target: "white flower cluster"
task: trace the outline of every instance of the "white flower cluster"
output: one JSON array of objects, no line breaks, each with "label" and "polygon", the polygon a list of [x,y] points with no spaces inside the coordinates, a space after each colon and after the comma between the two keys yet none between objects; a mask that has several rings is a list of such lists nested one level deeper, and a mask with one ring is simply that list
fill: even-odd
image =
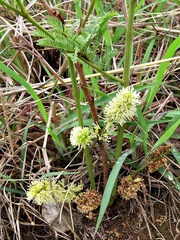
[{"label": "white flower cluster", "polygon": [[115,126],[119,123],[122,127],[128,120],[131,120],[135,114],[137,109],[137,107],[141,102],[139,99],[139,94],[135,92],[133,88],[132,87],[128,87],[126,88],[122,88],[117,94],[108,104],[105,108],[104,111],[105,121],[106,127],[105,127],[107,132],[109,132],[113,131]]},{"label": "white flower cluster", "polygon": [[92,135],[89,128],[87,127],[74,127],[72,131],[71,130],[70,139],[71,144],[75,147],[78,146],[76,147],[82,148],[80,147],[84,148],[89,145],[90,145],[91,141],[94,137],[94,135]]},{"label": "white flower cluster", "polygon": [[116,95],[107,105],[104,110],[105,124],[105,128],[102,132],[99,125],[94,125],[92,129],[91,129],[87,127],[74,127],[71,132],[70,136],[70,140],[71,144],[75,147],[82,148],[86,148],[84,147],[89,146],[93,139],[97,139],[102,140],[105,142],[109,142],[109,137],[113,131],[114,131],[118,124],[122,126],[127,122],[127,121],[132,119],[136,113],[137,107],[141,103],[139,93],[138,93],[131,87],[125,87],[127,88],[122,88]]},{"label": "white flower cluster", "polygon": [[70,202],[75,200],[77,194],[82,191],[83,187],[82,183],[78,185],[72,184],[66,187],[63,180],[56,182],[53,178],[52,180],[48,179],[43,179],[41,180],[40,179],[32,181],[27,192],[26,193],[28,202],[29,201],[33,200],[37,205],[46,204],[54,204],[56,201],[60,203],[64,201],[70,203]]}]

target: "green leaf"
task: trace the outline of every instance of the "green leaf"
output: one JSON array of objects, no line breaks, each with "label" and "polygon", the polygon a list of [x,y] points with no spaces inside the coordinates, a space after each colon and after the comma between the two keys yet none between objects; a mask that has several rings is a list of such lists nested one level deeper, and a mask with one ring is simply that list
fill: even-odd
[{"label": "green leaf", "polygon": [[28,82],[25,81],[22,77],[5,65],[0,61],[0,67],[1,71],[6,73],[6,74],[10,76],[17,82],[26,88],[28,92],[32,97],[35,101],[40,111],[45,122],[47,122],[48,116],[47,118],[47,114],[43,105],[41,101],[36,93],[33,89]]},{"label": "green leaf", "polygon": [[148,131],[148,127],[146,121],[140,108],[141,107],[137,107],[137,112],[139,123],[138,125],[140,126],[141,134],[143,142],[143,146],[145,154],[147,154],[148,151],[147,148],[148,143],[147,145]]},{"label": "green leaf", "polygon": [[79,19],[81,18],[83,14],[82,15],[82,11],[81,8],[82,10],[81,1],[77,0],[74,0],[74,1],[76,8],[76,12]]},{"label": "green leaf", "polygon": [[6,187],[2,188],[4,187],[0,187],[0,191],[3,191],[15,193],[21,195],[25,195],[25,192],[24,192],[20,190]]},{"label": "green leaf", "polygon": [[176,160],[179,165],[180,165],[180,153],[177,148],[173,147],[172,152],[172,153]]},{"label": "green leaf", "polygon": [[[145,111],[147,111],[151,105],[157,92],[159,88],[159,86],[163,80],[166,70],[169,64],[169,60],[168,62],[161,63],[159,67],[158,71],[155,77],[154,83],[156,83],[159,85],[150,88],[147,95],[145,103],[146,102],[147,102],[146,106]],[[170,58],[174,55],[176,51],[180,46],[180,37],[177,37],[168,48],[164,56],[164,59],[169,58]]]},{"label": "green leaf", "polygon": [[173,2],[179,5],[180,5],[180,0],[172,0],[169,2]]},{"label": "green leaf", "polygon": [[[26,165],[26,162],[24,161],[26,157],[25,153],[26,155],[26,152],[27,146],[26,146],[22,148],[21,151],[21,160],[20,164],[21,174],[21,178],[23,178],[22,174],[22,170],[25,163]],[[33,117],[31,117],[28,122],[25,128],[22,140],[22,144],[24,144],[26,141],[29,128],[32,118]]]},{"label": "green leaf", "polygon": [[165,167],[160,167],[158,171],[162,174],[163,178],[164,177],[173,183],[173,184],[176,188],[176,189],[180,191],[180,183],[173,174],[172,172],[164,168]]},{"label": "green leaf", "polygon": [[[107,12],[106,15],[105,15],[97,20],[97,26],[96,33],[94,35],[92,50],[95,53],[97,49],[98,48],[102,38],[107,29],[107,24],[110,19],[115,16],[117,16],[117,12]],[[89,28],[93,29],[95,27],[90,25]]]},{"label": "green leaf", "polygon": [[100,210],[96,225],[95,232],[96,234],[100,225],[105,212],[110,200],[111,194],[115,183],[122,165],[127,157],[129,155],[135,150],[131,149],[129,150],[123,154],[121,155],[123,156],[119,157],[111,172],[106,185],[103,196],[100,208]]},{"label": "green leaf", "polygon": [[180,120],[179,116],[178,119],[176,116],[176,119],[172,125],[170,126],[172,127],[167,128],[169,129],[165,131],[165,132],[159,139],[155,144],[153,148],[154,149],[166,142],[172,135],[177,128],[180,124]]},{"label": "green leaf", "polygon": [[14,184],[14,185],[16,189],[16,181],[7,175],[1,174],[0,173],[0,177],[4,178],[5,179],[6,179]]},{"label": "green leaf", "polygon": [[74,51],[74,47],[72,43],[67,39],[63,37],[60,35],[59,37],[58,35],[58,39],[57,37],[56,35],[57,40],[53,40],[49,38],[50,39],[46,38],[45,38],[38,40],[38,44],[42,46],[47,46],[52,47],[56,49],[58,49],[65,50],[69,52],[73,52]]}]

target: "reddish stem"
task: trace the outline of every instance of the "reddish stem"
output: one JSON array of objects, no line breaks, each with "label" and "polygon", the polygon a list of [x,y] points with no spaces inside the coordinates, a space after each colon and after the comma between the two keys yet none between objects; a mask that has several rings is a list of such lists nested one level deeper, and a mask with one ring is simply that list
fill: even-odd
[{"label": "reddish stem", "polygon": [[[83,70],[80,63],[78,62],[76,63],[75,64],[76,68],[79,74],[79,76],[81,84],[82,89],[87,100],[91,109],[93,120],[95,124],[98,124],[98,117],[96,108],[94,104],[94,100],[90,94],[89,89],[88,91],[88,86],[85,78]],[[102,162],[103,170],[103,185],[105,189],[105,187],[107,182],[108,176],[108,167],[107,162],[106,153],[103,141],[99,141],[100,153]]]}]

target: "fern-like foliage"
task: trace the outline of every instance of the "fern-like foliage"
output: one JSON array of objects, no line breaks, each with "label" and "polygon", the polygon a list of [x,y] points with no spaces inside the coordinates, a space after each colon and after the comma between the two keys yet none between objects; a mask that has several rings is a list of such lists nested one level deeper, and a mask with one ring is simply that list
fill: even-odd
[{"label": "fern-like foliage", "polygon": [[[94,36],[93,46],[92,49],[94,52],[95,53],[98,48],[104,34],[107,29],[107,25],[109,21],[112,17],[116,16],[118,14],[115,12],[109,12],[99,20],[98,21],[98,29],[97,27],[96,32]],[[93,26],[90,27],[93,28]]]},{"label": "fern-like foliage", "polygon": [[113,57],[117,55],[117,50],[112,50],[102,58],[102,69],[106,69],[107,65],[109,64]]},{"label": "fern-like foliage", "polygon": [[[51,16],[48,20],[48,25],[52,27],[51,28],[50,30],[54,39],[55,40],[52,39],[43,32],[41,31],[36,31],[34,35],[40,37],[39,41],[38,39],[38,44],[42,46],[47,46],[60,49],[66,51],[73,59],[74,62],[78,55],[83,56],[92,61],[94,60],[96,53],[97,50],[102,39],[104,33],[107,29],[107,24],[109,20],[113,17],[117,15],[115,12],[108,12],[106,15],[99,19],[96,19],[91,22],[87,27],[82,29],[82,31],[81,35],[78,35],[75,30],[71,27],[71,28],[64,27],[61,22],[57,19]],[[74,23],[77,25],[78,23],[79,22]]]},{"label": "fern-like foliage", "polygon": [[64,50],[68,52],[74,52],[74,47],[71,43],[71,42],[66,39],[64,41],[63,38],[60,42],[58,39],[54,40],[50,39],[40,39],[38,42],[39,45],[44,46],[48,46],[54,48],[61,49],[59,50]]},{"label": "fern-like foliage", "polygon": [[37,30],[36,30],[33,35],[41,38],[46,38],[47,36],[43,31]]}]

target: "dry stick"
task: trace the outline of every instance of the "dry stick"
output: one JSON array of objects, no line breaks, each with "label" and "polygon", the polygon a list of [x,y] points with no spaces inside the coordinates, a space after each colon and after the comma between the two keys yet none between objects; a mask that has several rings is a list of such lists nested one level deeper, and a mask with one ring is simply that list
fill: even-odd
[{"label": "dry stick", "polygon": [[45,165],[47,167],[47,171],[48,173],[51,167],[50,162],[51,161],[49,161],[46,149],[47,141],[49,133],[48,128],[50,127],[52,114],[54,105],[54,102],[52,102],[50,108],[48,120],[46,127],[46,129],[44,139],[42,150],[43,155],[44,159]]},{"label": "dry stick", "polygon": [[[153,67],[165,62],[177,60],[180,60],[180,56],[175,56],[177,57],[168,58],[164,59],[151,62],[135,65],[130,66],[130,70],[136,70],[134,69],[141,70],[145,70],[145,69]],[[120,68],[118,69],[106,71],[106,73],[112,74],[123,73],[124,69],[125,68]],[[89,79],[90,78],[102,76],[102,73],[98,73],[100,72],[92,74],[86,75],[85,74],[85,79]],[[63,80],[67,83],[71,82],[71,79],[69,78],[67,78]],[[46,87],[52,86],[52,83],[49,83],[44,85],[44,89]],[[62,84],[58,82],[58,86],[60,84]],[[78,76],[77,79],[78,80],[79,80]]]},{"label": "dry stick", "polygon": [[27,217],[29,220],[31,224],[31,225],[35,225],[35,224],[31,217],[26,209],[26,206],[25,208],[24,203],[22,203],[22,207],[24,211],[25,212]]},{"label": "dry stick", "polygon": [[96,109],[94,104],[94,100],[91,96],[89,92],[87,83],[85,77],[83,70],[80,63],[78,61],[76,64],[75,62],[75,66],[79,74],[82,90],[83,90],[87,100],[90,106],[92,113],[93,120],[95,124],[98,124],[98,118]]},{"label": "dry stick", "polygon": [[9,141],[11,149],[11,154],[12,156],[10,157],[14,157],[14,149],[12,135],[8,120],[8,117],[6,108],[3,95],[1,93],[1,101],[2,105],[5,118],[6,125],[9,138]]},{"label": "dry stick", "polygon": [[148,222],[148,218],[144,209],[138,198],[136,196],[136,200],[140,207],[142,214],[143,217],[146,224],[147,229],[149,234],[150,240],[154,239],[152,237],[152,236],[150,228]]},{"label": "dry stick", "polygon": [[104,143],[102,140],[99,141],[100,153],[102,161],[103,171],[103,185],[104,189],[105,189],[108,178],[108,170],[107,157],[105,148]]},{"label": "dry stick", "polygon": [[55,15],[53,14],[54,8],[49,5],[46,0],[40,0],[40,1],[44,7],[47,11],[50,16],[51,16]]},{"label": "dry stick", "polygon": [[[95,124],[98,124],[98,117],[96,108],[94,104],[94,99],[92,98],[88,89],[88,87],[83,70],[80,63],[78,61],[75,65],[77,70],[78,71],[81,84],[82,89],[85,95],[90,107],[92,114],[93,120]],[[105,187],[107,182],[108,176],[108,168],[106,154],[105,147],[103,141],[99,141],[99,144],[101,155],[103,170],[103,185],[105,189]]]},{"label": "dry stick", "polygon": [[46,0],[40,0],[42,4],[46,9],[49,15],[55,17],[61,21],[62,23],[63,25],[64,23],[64,19],[60,12],[60,10],[56,8],[52,7],[49,5],[48,4]]},{"label": "dry stick", "polygon": [[[66,70],[68,66],[68,62],[67,59],[65,59],[62,65],[58,74],[60,77],[62,75],[65,70]],[[58,84],[59,80],[58,81],[58,77],[55,81],[53,86],[49,94],[49,95],[53,95],[51,94],[53,93],[55,89]]]},{"label": "dry stick", "polygon": [[122,0],[122,4],[121,2],[122,7],[122,11],[124,15],[125,21],[126,26],[127,25],[128,19],[127,12],[126,1],[124,0]]},{"label": "dry stick", "polygon": [[62,86],[63,85],[71,91],[72,91],[72,88],[60,77],[59,76],[55,71],[42,56],[30,43],[27,39],[20,35],[19,35],[17,36],[16,37],[16,38],[21,39],[29,46],[32,48],[32,53],[36,55],[40,61],[42,65],[44,64],[55,78],[57,78],[57,80],[61,82]]}]

